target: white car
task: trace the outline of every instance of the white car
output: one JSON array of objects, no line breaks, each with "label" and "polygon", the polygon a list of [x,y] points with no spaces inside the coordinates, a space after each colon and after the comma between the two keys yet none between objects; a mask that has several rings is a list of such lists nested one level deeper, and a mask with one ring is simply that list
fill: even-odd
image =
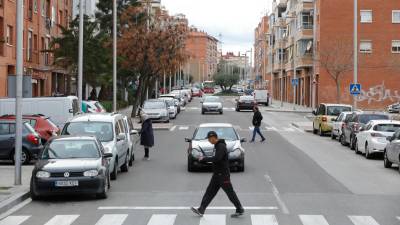
[{"label": "white car", "polygon": [[191,89],[182,89],[181,92],[182,92],[188,97],[188,101],[191,102],[192,100],[192,93]]},{"label": "white car", "polygon": [[129,166],[133,166],[133,162],[135,159],[135,152],[138,147],[138,142],[140,138],[139,136],[139,132],[138,131],[134,129],[133,124],[131,118],[124,116],[124,123],[126,134],[128,140],[129,150]]},{"label": "white car", "polygon": [[387,137],[391,137],[396,131],[400,129],[400,121],[384,120],[372,120],[362,127],[356,137],[356,148],[355,150],[356,154],[361,153],[365,153],[365,157],[369,159],[373,154],[378,153],[383,153],[388,143]]},{"label": "white car", "polygon": [[106,114],[87,114],[79,115],[73,118],[66,123],[62,131],[61,135],[90,136],[96,136],[103,145],[106,153],[112,153],[113,157],[110,160],[110,176],[112,180],[116,180],[119,168],[123,172],[128,172],[130,155],[127,134],[124,123],[124,115],[113,113],[108,113]]},{"label": "white car", "polygon": [[205,96],[201,102],[202,106],[201,109],[201,113],[204,114],[207,112],[218,112],[219,114],[223,114],[223,104],[221,98],[217,96]]},{"label": "white car", "polygon": [[184,91],[178,90],[173,90],[170,94],[176,95],[180,97],[183,102],[183,106],[184,106],[189,103],[189,97]]},{"label": "white car", "polygon": [[337,118],[333,120],[331,136],[332,139],[336,139],[337,137],[341,137],[342,132],[342,128],[344,124],[344,121],[349,118],[352,114],[352,112],[342,112]]},{"label": "white car", "polygon": [[172,119],[176,119],[178,112],[177,102],[172,98],[167,98],[161,97],[157,99],[162,100],[164,100],[167,105],[169,113],[169,118]]},{"label": "white car", "polygon": [[166,102],[162,100],[152,99],[145,101],[143,106],[141,109],[141,114],[145,113],[153,121],[158,121],[162,122],[169,123],[170,119],[168,108]]}]

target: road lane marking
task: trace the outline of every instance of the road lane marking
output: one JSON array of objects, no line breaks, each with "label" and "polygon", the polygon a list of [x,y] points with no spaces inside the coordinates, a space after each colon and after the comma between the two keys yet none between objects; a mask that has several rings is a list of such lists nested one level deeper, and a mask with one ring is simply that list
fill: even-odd
[{"label": "road lane marking", "polygon": [[264,127],[268,130],[270,130],[278,132],[278,129],[274,127],[270,126],[268,127]]},{"label": "road lane marking", "polygon": [[267,173],[265,176],[265,177],[267,181],[271,185],[273,193],[281,209],[284,214],[290,214],[290,213],[286,205],[282,199],[279,192],[277,188],[274,184],[271,178]]},{"label": "road lane marking", "polygon": [[284,131],[289,132],[293,132],[296,131],[292,128],[284,128]]},{"label": "road lane marking", "polygon": [[181,126],[180,125],[179,130],[189,130],[189,127],[187,126]]},{"label": "road lane marking", "polygon": [[45,225],[69,225],[73,223],[79,216],[80,215],[56,215],[48,221]]},{"label": "road lane marking", "polygon": [[95,224],[98,225],[122,225],[128,216],[128,214],[106,214],[101,217],[101,219]]},{"label": "road lane marking", "polygon": [[[157,206],[153,207],[143,206],[104,206],[102,207],[98,207],[98,210],[190,210],[191,206],[175,206],[171,207],[165,206]],[[245,210],[275,210],[279,209],[278,207],[274,206],[247,206],[249,207],[244,207]],[[209,207],[206,209],[211,210],[232,210],[236,209],[235,207],[225,206],[217,206],[213,207]]]},{"label": "road lane marking", "polygon": [[276,215],[251,215],[251,217],[252,225],[278,225],[278,222],[276,217],[274,216]]},{"label": "road lane marking", "polygon": [[1,214],[0,215],[0,219],[1,221],[4,217],[5,218],[19,210],[28,204],[32,202],[32,200],[33,199],[29,198],[25,200],[17,205],[16,205],[7,211]]},{"label": "road lane marking", "polygon": [[170,131],[174,131],[175,130],[177,126],[176,125],[170,128]]},{"label": "road lane marking", "polygon": [[176,219],[176,215],[174,214],[154,214],[150,219],[147,225],[172,225],[174,224]]},{"label": "road lane marking", "polygon": [[29,216],[9,216],[7,217],[3,220],[0,221],[0,225],[19,225],[21,224],[29,218],[31,217]]},{"label": "road lane marking", "polygon": [[304,130],[301,129],[293,125],[291,125],[293,129],[294,129],[302,133],[305,133]]},{"label": "road lane marking", "polygon": [[199,225],[226,225],[226,215],[204,215],[200,220],[200,221]]},{"label": "road lane marking", "polygon": [[378,223],[373,217],[369,216],[349,216],[349,218],[353,223],[355,225],[379,225]]},{"label": "road lane marking", "polygon": [[324,216],[320,215],[299,215],[300,220],[302,221],[303,225],[329,225]]}]

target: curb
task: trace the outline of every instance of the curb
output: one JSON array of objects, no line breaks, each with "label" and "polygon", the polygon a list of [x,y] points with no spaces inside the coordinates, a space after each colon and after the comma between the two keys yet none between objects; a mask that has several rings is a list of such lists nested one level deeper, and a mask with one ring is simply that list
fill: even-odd
[{"label": "curb", "polygon": [[312,129],[305,129],[297,124],[293,122],[292,121],[291,125],[306,132],[312,132]]},{"label": "curb", "polygon": [[271,109],[266,109],[263,111],[270,112],[278,112],[293,113],[312,113],[312,111],[306,110],[287,110]]},{"label": "curb", "polygon": [[0,215],[6,212],[15,206],[24,201],[30,197],[30,193],[28,188],[23,188],[25,189],[21,192],[13,195],[0,203]]}]

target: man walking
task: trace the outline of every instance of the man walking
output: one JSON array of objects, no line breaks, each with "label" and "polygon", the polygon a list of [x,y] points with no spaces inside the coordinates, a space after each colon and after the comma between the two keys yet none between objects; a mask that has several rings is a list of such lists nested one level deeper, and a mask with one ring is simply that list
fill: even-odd
[{"label": "man walking", "polygon": [[261,123],[263,119],[262,114],[260,112],[258,107],[256,105],[254,108],[254,113],[252,123],[254,127],[253,134],[253,136],[250,142],[254,142],[255,140],[256,134],[259,134],[262,139],[261,142],[264,142],[266,140],[264,136],[262,134],[260,129]]},{"label": "man walking", "polygon": [[[238,217],[244,214],[244,210],[232,186],[230,178],[230,174],[228,158],[228,154],[226,146],[225,140],[219,139],[217,133],[211,130],[207,135],[208,141],[215,146],[215,156],[210,160],[213,164],[213,174],[211,180],[203,197],[200,207],[196,208],[192,207],[191,210],[199,216],[203,216],[206,209],[216,195],[221,187],[227,195],[229,199],[234,205],[236,208],[236,212],[230,216],[233,217]],[[201,157],[200,161],[204,159]]]}]

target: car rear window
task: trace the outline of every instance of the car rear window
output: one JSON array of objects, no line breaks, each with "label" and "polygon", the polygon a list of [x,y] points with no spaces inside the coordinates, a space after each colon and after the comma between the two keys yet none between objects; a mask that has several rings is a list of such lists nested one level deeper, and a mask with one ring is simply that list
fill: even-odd
[{"label": "car rear window", "polygon": [[328,106],[327,109],[327,115],[330,116],[336,116],[340,115],[340,113],[344,112],[348,112],[352,110],[351,107],[343,106]]},{"label": "car rear window", "polygon": [[372,120],[386,120],[390,118],[386,115],[372,114],[362,114],[358,116],[359,118],[359,123],[365,124]]},{"label": "car rear window", "polygon": [[374,127],[374,131],[387,132],[395,132],[400,129],[400,124],[379,124],[375,126]]},{"label": "car rear window", "polygon": [[49,124],[55,128],[58,128],[56,124],[49,118],[46,119],[46,120]]}]

